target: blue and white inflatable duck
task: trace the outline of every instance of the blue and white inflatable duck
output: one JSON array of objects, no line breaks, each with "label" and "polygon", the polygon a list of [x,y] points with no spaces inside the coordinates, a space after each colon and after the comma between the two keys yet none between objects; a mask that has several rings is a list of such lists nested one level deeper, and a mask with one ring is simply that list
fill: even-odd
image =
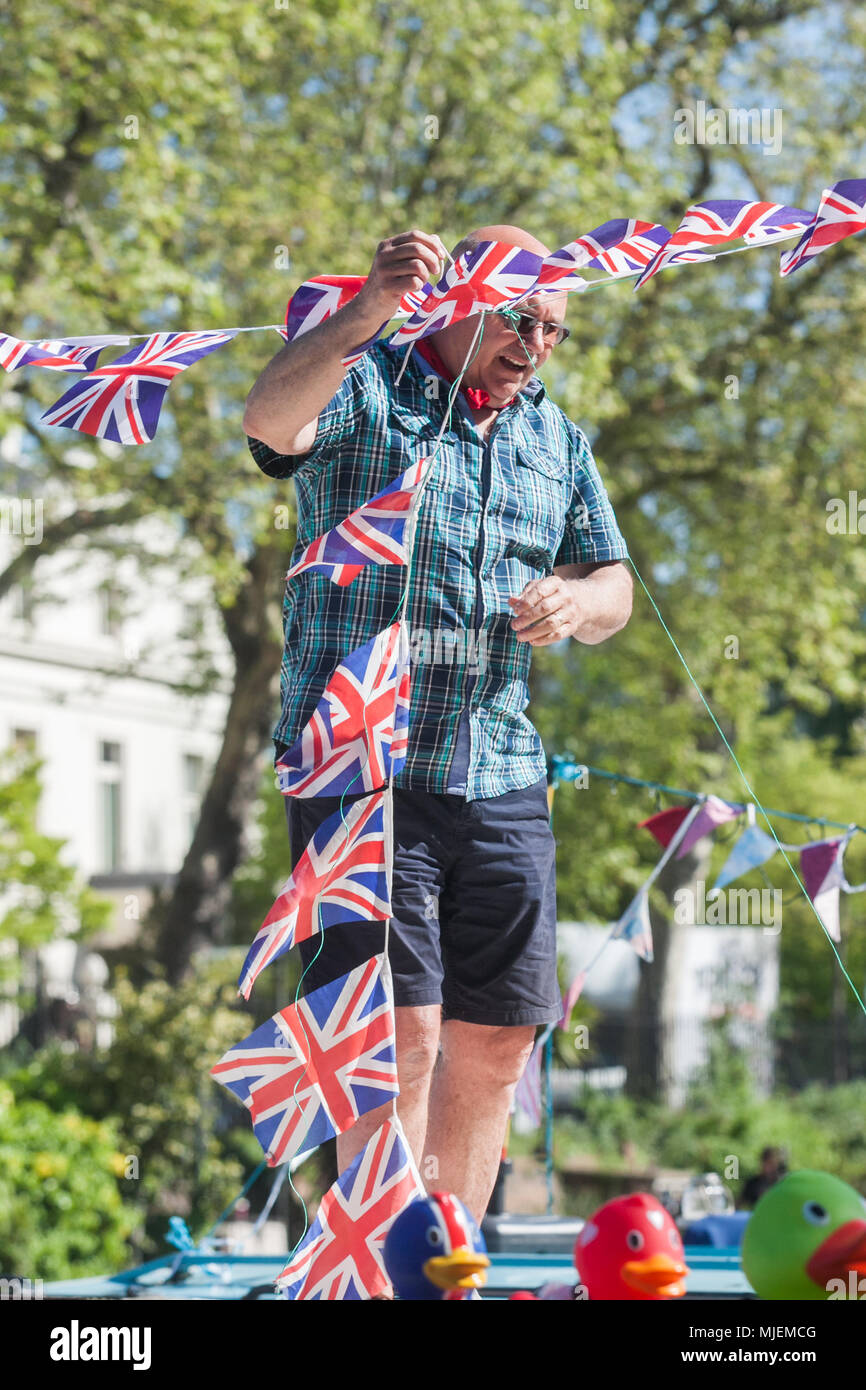
[{"label": "blue and white inflatable duck", "polygon": [[472,1216],[460,1200],[450,1193],[437,1192],[414,1200],[394,1221],[387,1234],[383,1253],[386,1270],[398,1297],[405,1300],[430,1300],[459,1301],[472,1298],[476,1290],[485,1283],[489,1262],[483,1237]]}]

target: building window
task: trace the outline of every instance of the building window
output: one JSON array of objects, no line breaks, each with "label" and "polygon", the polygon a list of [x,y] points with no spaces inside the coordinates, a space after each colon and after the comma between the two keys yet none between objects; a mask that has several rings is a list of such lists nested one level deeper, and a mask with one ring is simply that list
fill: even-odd
[{"label": "building window", "polygon": [[99,805],[102,872],[118,871],[122,865],[122,764],[121,747],[119,743],[108,741],[99,741]]},{"label": "building window", "polygon": [[201,801],[204,792],[205,776],[205,759],[199,754],[183,754],[183,785],[187,846],[191,843],[198,823]]}]

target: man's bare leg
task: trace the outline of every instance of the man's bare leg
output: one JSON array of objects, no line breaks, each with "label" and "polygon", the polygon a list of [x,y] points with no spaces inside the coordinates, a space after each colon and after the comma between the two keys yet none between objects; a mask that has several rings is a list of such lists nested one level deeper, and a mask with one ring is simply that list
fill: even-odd
[{"label": "man's bare leg", "polygon": [[442,1054],[434,1073],[429,1102],[429,1115],[422,1172],[428,1176],[427,1188],[449,1191],[460,1197],[479,1223],[485,1213],[496,1178],[514,1090],[533,1048],[535,1026],[493,1027],[450,1020],[441,1025]]},{"label": "man's bare leg", "polygon": [[[441,1015],[440,1005],[400,1007],[395,1008],[396,1030],[396,1052],[400,1094],[397,1100],[397,1111],[411,1149],[420,1168],[423,1154],[431,1079],[438,1052]],[[389,1103],[361,1116],[348,1132],[339,1136],[337,1142],[338,1169],[343,1172],[390,1114],[393,1106]]]}]

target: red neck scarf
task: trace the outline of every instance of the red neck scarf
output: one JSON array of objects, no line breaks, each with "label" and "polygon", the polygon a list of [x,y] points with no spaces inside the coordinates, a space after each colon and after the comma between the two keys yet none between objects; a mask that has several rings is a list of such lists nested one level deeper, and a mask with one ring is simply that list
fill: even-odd
[{"label": "red neck scarf", "polygon": [[[438,372],[449,382],[453,382],[454,378],[447,368],[438,352],[428,338],[419,340],[415,344],[415,350],[432,368]],[[480,410],[488,406],[490,401],[489,393],[482,389],[462,386],[461,390],[470,406],[476,410]],[[494,409],[501,409],[505,407],[490,407]],[[510,405],[512,401],[508,401],[505,405]]]}]

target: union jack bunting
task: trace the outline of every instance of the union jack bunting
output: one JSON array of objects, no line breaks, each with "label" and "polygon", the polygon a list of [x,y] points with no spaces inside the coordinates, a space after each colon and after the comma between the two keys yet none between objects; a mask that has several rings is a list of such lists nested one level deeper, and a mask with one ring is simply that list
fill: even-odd
[{"label": "union jack bunting", "polygon": [[8,373],[24,366],[39,366],[61,371],[88,372],[95,367],[103,346],[75,345],[59,340],[42,340],[35,342],[20,340],[10,335],[0,334],[0,364]]},{"label": "union jack bunting", "polygon": [[239,992],[247,1000],[260,971],[292,947],[333,925],[358,920],[385,920],[391,915],[386,869],[384,793],[380,792],[339,810],[319,827],[271,908],[246,957],[239,980]]},{"label": "union jack bunting", "polygon": [[371,1299],[391,1289],[382,1254],[385,1237],[391,1224],[411,1201],[426,1194],[397,1116],[388,1119],[324,1196],[313,1224],[275,1282],[290,1300],[354,1300]]},{"label": "union jack bunting", "polygon": [[501,242],[489,241],[460,256],[447,269],[437,284],[425,296],[420,306],[389,340],[389,346],[396,349],[416,339],[438,331],[480,310],[481,306],[492,308],[516,302],[531,294],[542,266],[542,258],[526,250]]},{"label": "union jack bunting", "polygon": [[396,622],[347,656],[333,673],[312,716],[294,743],[282,754],[275,765],[278,789],[285,795],[304,797],[366,792],[381,788],[405,760],[409,702],[409,644],[403,623]]},{"label": "union jack bunting", "polygon": [[384,489],[365,502],[336,527],[323,534],[305,548],[299,558],[286,573],[286,581],[290,580],[306,570],[313,570],[326,574],[336,585],[345,586],[352,582],[367,564],[406,564],[408,559],[404,543],[405,530],[411,507],[429,459],[423,458],[399,475]]},{"label": "union jack bunting", "polygon": [[565,289],[583,289],[587,282],[573,272],[584,267],[604,270],[612,274],[643,268],[670,236],[669,231],[660,225],[631,219],[614,219],[606,222],[545,258],[533,293],[543,290],[555,292]]},{"label": "union jack bunting", "polygon": [[124,444],[144,444],[154,437],[168,385],[176,375],[235,336],[235,330],[228,331],[157,333],[112,362],[96,369],[76,382],[41,418],[47,424],[68,428]]},{"label": "union jack bunting", "polygon": [[780,233],[807,226],[813,215],[802,209],[766,202],[753,202],[738,200],[712,200],[689,207],[679,226],[666,243],[655,254],[635,283],[635,290],[639,288],[668,264],[680,262],[688,258],[682,254],[714,247],[731,240],[743,238],[750,244],[772,239]]},{"label": "union jack bunting", "polygon": [[866,179],[839,181],[831,187],[823,190],[818,210],[795,247],[782,253],[780,261],[780,272],[783,277],[789,275],[815,256],[844,238],[866,229]]},{"label": "union jack bunting", "polygon": [[381,975],[385,957],[378,954],[337,980],[323,986],[278,1013],[225,1054],[210,1074],[242,1100],[250,1113],[254,1131],[270,1166],[275,1166],[350,1128],[361,1115],[398,1095],[393,1007]]},{"label": "union jack bunting", "polygon": [[[323,322],[352,299],[366,282],[367,276],[316,276],[301,284],[291,297],[287,306],[285,327],[278,330],[285,341],[291,341]],[[377,333],[341,360],[347,366],[359,360],[378,338],[386,324],[383,323]],[[400,302],[397,314],[410,315],[421,301],[422,293],[404,295]]]}]

